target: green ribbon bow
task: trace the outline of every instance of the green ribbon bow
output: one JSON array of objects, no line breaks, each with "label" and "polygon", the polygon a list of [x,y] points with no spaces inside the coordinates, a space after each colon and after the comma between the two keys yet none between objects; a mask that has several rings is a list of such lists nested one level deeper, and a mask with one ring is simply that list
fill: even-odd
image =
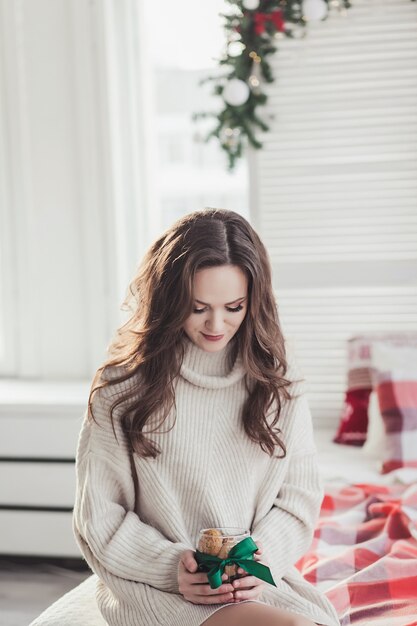
[{"label": "green ribbon bow", "polygon": [[222,585],[222,576],[225,570],[226,565],[236,564],[250,574],[274,586],[276,586],[269,568],[262,564],[255,561],[253,555],[258,549],[252,537],[247,537],[231,548],[229,552],[228,557],[224,559],[195,550],[195,556],[197,563],[201,564],[209,568],[207,573],[210,586],[214,590]]}]

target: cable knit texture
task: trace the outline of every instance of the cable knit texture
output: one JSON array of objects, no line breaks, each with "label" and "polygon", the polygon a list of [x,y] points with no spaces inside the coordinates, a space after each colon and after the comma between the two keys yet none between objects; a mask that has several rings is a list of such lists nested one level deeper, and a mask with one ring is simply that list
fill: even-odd
[{"label": "cable knit texture", "polygon": [[206,352],[185,338],[186,348],[180,374],[175,381],[176,410],[172,409],[165,423],[155,433],[149,433],[161,420],[156,414],[146,426],[146,430],[162,451],[156,459],[133,456],[139,487],[136,497],[128,444],[118,422],[120,411],[115,410],[115,439],[110,420],[110,407],[116,397],[124,397],[127,385],[140,387],[139,380],[116,384],[97,393],[93,401],[93,411],[98,424],[84,419],[79,438],[76,463],[77,484],[73,523],[75,538],[85,559],[98,577],[96,597],[100,611],[109,626],[199,626],[212,614],[226,605],[199,605],[189,602],[179,593],[177,572],[180,555],[186,549],[196,549],[200,528],[220,526],[236,526],[250,529],[253,539],[262,541],[277,588],[267,584],[259,601],[309,617],[320,625],[337,626],[339,622],[335,610],[326,597],[303,578],[294,565],[310,545],[323,494],[318,474],[310,411],[302,388],[298,382],[292,389],[299,397],[285,403],[279,422],[287,448],[285,459],[272,458],[246,435],[240,417],[242,407],[247,395],[243,365],[239,356],[233,365],[229,361],[229,345],[215,353]]}]

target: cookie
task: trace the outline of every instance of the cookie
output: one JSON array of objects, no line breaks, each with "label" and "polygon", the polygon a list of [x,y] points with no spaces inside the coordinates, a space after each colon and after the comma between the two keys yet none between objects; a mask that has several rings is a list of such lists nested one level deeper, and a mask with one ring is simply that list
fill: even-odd
[{"label": "cookie", "polygon": [[[232,537],[223,538],[222,546],[217,556],[223,559],[227,558],[230,551],[233,546],[236,545],[236,539]],[[237,566],[233,564],[229,565],[226,565],[225,569],[225,573],[229,576],[235,576],[237,573]]]},{"label": "cookie", "polygon": [[222,535],[220,531],[216,529],[207,529],[200,537],[198,545],[198,549],[199,551],[213,556],[217,556],[222,548]]}]

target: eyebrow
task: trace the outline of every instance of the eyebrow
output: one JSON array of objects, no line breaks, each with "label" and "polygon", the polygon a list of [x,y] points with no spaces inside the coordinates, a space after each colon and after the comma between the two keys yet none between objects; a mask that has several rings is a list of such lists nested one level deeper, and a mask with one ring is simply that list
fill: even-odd
[{"label": "eyebrow", "polygon": [[[246,300],[246,297],[240,297],[242,298],[238,298],[228,303],[226,303],[226,306],[233,304],[238,301],[241,300],[241,301]],[[197,299],[195,299],[195,302],[197,302],[200,304],[207,305],[205,306],[210,306],[209,304],[201,301]]]}]

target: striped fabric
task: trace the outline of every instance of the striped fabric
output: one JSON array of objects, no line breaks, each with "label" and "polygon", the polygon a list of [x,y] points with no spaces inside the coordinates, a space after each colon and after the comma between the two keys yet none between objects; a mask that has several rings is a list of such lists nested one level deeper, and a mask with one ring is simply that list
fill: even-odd
[{"label": "striped fabric", "polygon": [[417,347],[392,345],[384,343],[376,343],[373,352],[373,383],[376,390],[380,409],[385,428],[385,442],[382,453],[382,472],[386,473],[401,467],[417,467]]},{"label": "striped fabric", "polygon": [[380,485],[356,484],[342,487],[329,487],[326,492],[311,548],[297,564],[304,577],[323,591],[335,606],[342,626],[415,626],[417,622],[416,592],[417,588],[417,481],[407,485]]},{"label": "striped fabric", "polygon": [[381,333],[354,336],[347,341],[347,387],[344,401],[334,442],[342,444],[362,446],[366,440],[368,427],[368,417],[369,397],[373,387],[375,378],[374,345],[384,343],[394,346],[417,346],[417,333]]},{"label": "striped fabric", "polygon": [[375,367],[373,355],[373,346],[377,343],[379,344],[384,343],[396,346],[417,346],[417,333],[388,333],[384,334],[368,334],[355,336],[348,340],[347,355],[348,364],[347,377],[347,389],[372,388],[373,384],[373,372]]},{"label": "striped fabric", "polygon": [[362,446],[366,440],[368,424],[368,413],[369,397],[371,392],[371,388],[359,388],[346,390],[344,403],[339,425],[336,435],[333,442],[342,444]]}]

